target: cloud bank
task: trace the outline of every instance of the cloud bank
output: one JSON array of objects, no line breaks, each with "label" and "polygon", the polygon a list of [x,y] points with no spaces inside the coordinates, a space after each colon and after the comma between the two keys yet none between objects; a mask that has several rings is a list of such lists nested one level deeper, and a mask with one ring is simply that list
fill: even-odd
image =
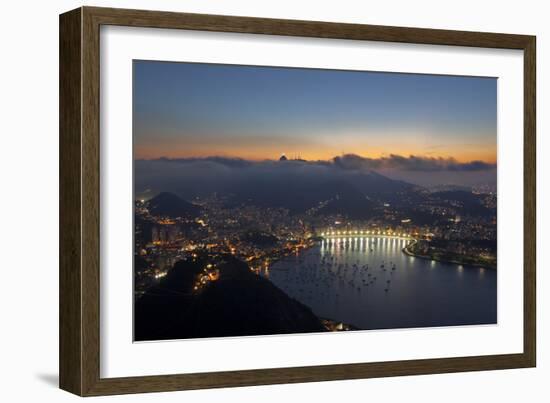
[{"label": "cloud bank", "polygon": [[431,157],[422,157],[411,155],[408,157],[392,154],[388,157],[372,158],[367,158],[352,154],[346,154],[333,158],[333,164],[341,169],[354,170],[382,170],[391,169],[407,171],[435,172],[442,171],[453,171],[458,172],[463,171],[467,172],[476,171],[483,171],[494,170],[497,164],[491,164],[481,161],[474,161],[463,163],[457,161],[453,158]]},{"label": "cloud bank", "polygon": [[347,154],[325,161],[306,161],[300,160],[276,161],[272,160],[254,161],[235,158],[220,157],[142,160],[136,160],[134,166],[134,176],[136,197],[150,197],[152,192],[171,191],[190,197],[207,195],[216,192],[227,193],[246,185],[261,189],[269,184],[289,187],[297,183],[306,186],[322,183],[352,183],[362,191],[367,192],[373,182],[383,183],[385,187],[394,186],[388,178],[428,187],[441,184],[454,184],[468,186],[481,183],[496,183],[496,165],[478,161],[462,163],[450,158],[433,158],[413,156],[406,157],[395,155],[378,158],[367,158],[352,154]]},{"label": "cloud bank", "polygon": [[[407,171],[435,172],[438,171],[453,171],[457,172],[486,171],[496,169],[496,164],[493,164],[478,160],[467,162],[458,162],[455,158],[432,157],[424,157],[412,155],[406,157],[399,155],[391,154],[387,157],[373,158],[364,157],[354,154],[343,154],[345,155],[335,157],[331,160],[327,161],[315,161],[293,160],[284,163],[300,164],[312,166],[320,166],[345,170],[384,170],[391,169]],[[278,161],[269,160],[261,161],[251,161],[238,158],[232,158],[213,156],[214,157],[196,158],[186,158],[176,159],[160,158],[158,161],[170,162],[184,164],[200,163],[213,164],[218,164],[230,168],[271,167],[275,164],[279,165]]]}]

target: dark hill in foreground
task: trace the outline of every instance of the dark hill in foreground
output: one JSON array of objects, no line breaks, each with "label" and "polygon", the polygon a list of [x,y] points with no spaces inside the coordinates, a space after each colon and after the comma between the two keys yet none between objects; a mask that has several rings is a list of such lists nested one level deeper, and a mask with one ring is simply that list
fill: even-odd
[{"label": "dark hill in foreground", "polygon": [[202,260],[178,262],[160,284],[150,289],[135,303],[135,341],[235,336],[317,332],[326,331],[319,320],[308,307],[291,298],[267,280],[251,272],[246,264],[229,255],[220,266],[220,279],[210,283],[201,291],[193,292],[194,280],[206,263]]}]

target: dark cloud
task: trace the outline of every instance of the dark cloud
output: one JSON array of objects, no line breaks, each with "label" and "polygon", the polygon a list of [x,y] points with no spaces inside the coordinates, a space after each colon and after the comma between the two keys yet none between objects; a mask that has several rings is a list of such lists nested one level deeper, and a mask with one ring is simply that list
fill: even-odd
[{"label": "dark cloud", "polygon": [[422,157],[411,155],[408,157],[392,154],[388,157],[372,158],[367,158],[352,154],[347,154],[333,158],[333,162],[336,167],[346,170],[382,170],[393,169],[407,171],[436,172],[445,171],[465,172],[494,170],[497,164],[491,164],[481,161],[473,161],[465,163],[458,162],[453,158],[431,157]]},{"label": "dark cloud", "polygon": [[158,160],[160,161],[178,163],[212,162],[216,163],[230,167],[237,168],[241,168],[251,166],[253,162],[239,158],[231,158],[216,156],[210,156],[212,157],[196,158],[180,158],[172,159],[163,157]]},{"label": "dark cloud", "polygon": [[373,158],[362,157],[355,154],[346,154],[335,157],[330,161],[315,161],[293,160],[285,161],[286,165],[282,165],[277,161],[270,160],[258,161],[252,161],[239,158],[232,158],[215,156],[202,158],[183,158],[177,159],[161,158],[153,161],[159,161],[167,163],[180,164],[217,165],[229,168],[255,168],[260,170],[276,166],[280,169],[285,167],[295,169],[299,166],[335,168],[346,170],[386,170],[391,169],[407,171],[421,171],[426,172],[449,171],[454,172],[486,171],[495,169],[497,165],[476,160],[462,163],[453,158],[433,157],[423,157],[412,155],[406,157],[399,155],[391,154],[387,157]]}]

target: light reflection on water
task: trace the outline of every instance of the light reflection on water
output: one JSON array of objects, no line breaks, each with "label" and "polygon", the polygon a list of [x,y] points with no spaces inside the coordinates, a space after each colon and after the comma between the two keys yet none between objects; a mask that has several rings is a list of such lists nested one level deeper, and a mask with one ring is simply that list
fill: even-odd
[{"label": "light reflection on water", "polygon": [[496,323],[497,288],[496,281],[496,271],[433,261],[409,256],[402,252],[408,241],[404,239],[381,237],[357,237],[325,240],[318,245],[295,256],[290,256],[274,264],[269,270],[269,280],[288,294],[311,308],[317,316],[344,322],[361,329],[373,329]]}]

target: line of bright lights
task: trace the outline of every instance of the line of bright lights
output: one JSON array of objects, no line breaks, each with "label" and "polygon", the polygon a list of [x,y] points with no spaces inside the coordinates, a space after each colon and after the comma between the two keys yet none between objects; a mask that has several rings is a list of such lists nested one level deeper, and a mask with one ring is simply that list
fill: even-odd
[{"label": "line of bright lights", "polygon": [[351,235],[349,236],[358,235],[386,235],[400,237],[409,237],[412,235],[408,233],[401,233],[390,231],[374,231],[366,230],[368,231],[360,230],[356,230],[352,231],[338,231],[324,232],[320,234],[323,236],[332,236]]}]

